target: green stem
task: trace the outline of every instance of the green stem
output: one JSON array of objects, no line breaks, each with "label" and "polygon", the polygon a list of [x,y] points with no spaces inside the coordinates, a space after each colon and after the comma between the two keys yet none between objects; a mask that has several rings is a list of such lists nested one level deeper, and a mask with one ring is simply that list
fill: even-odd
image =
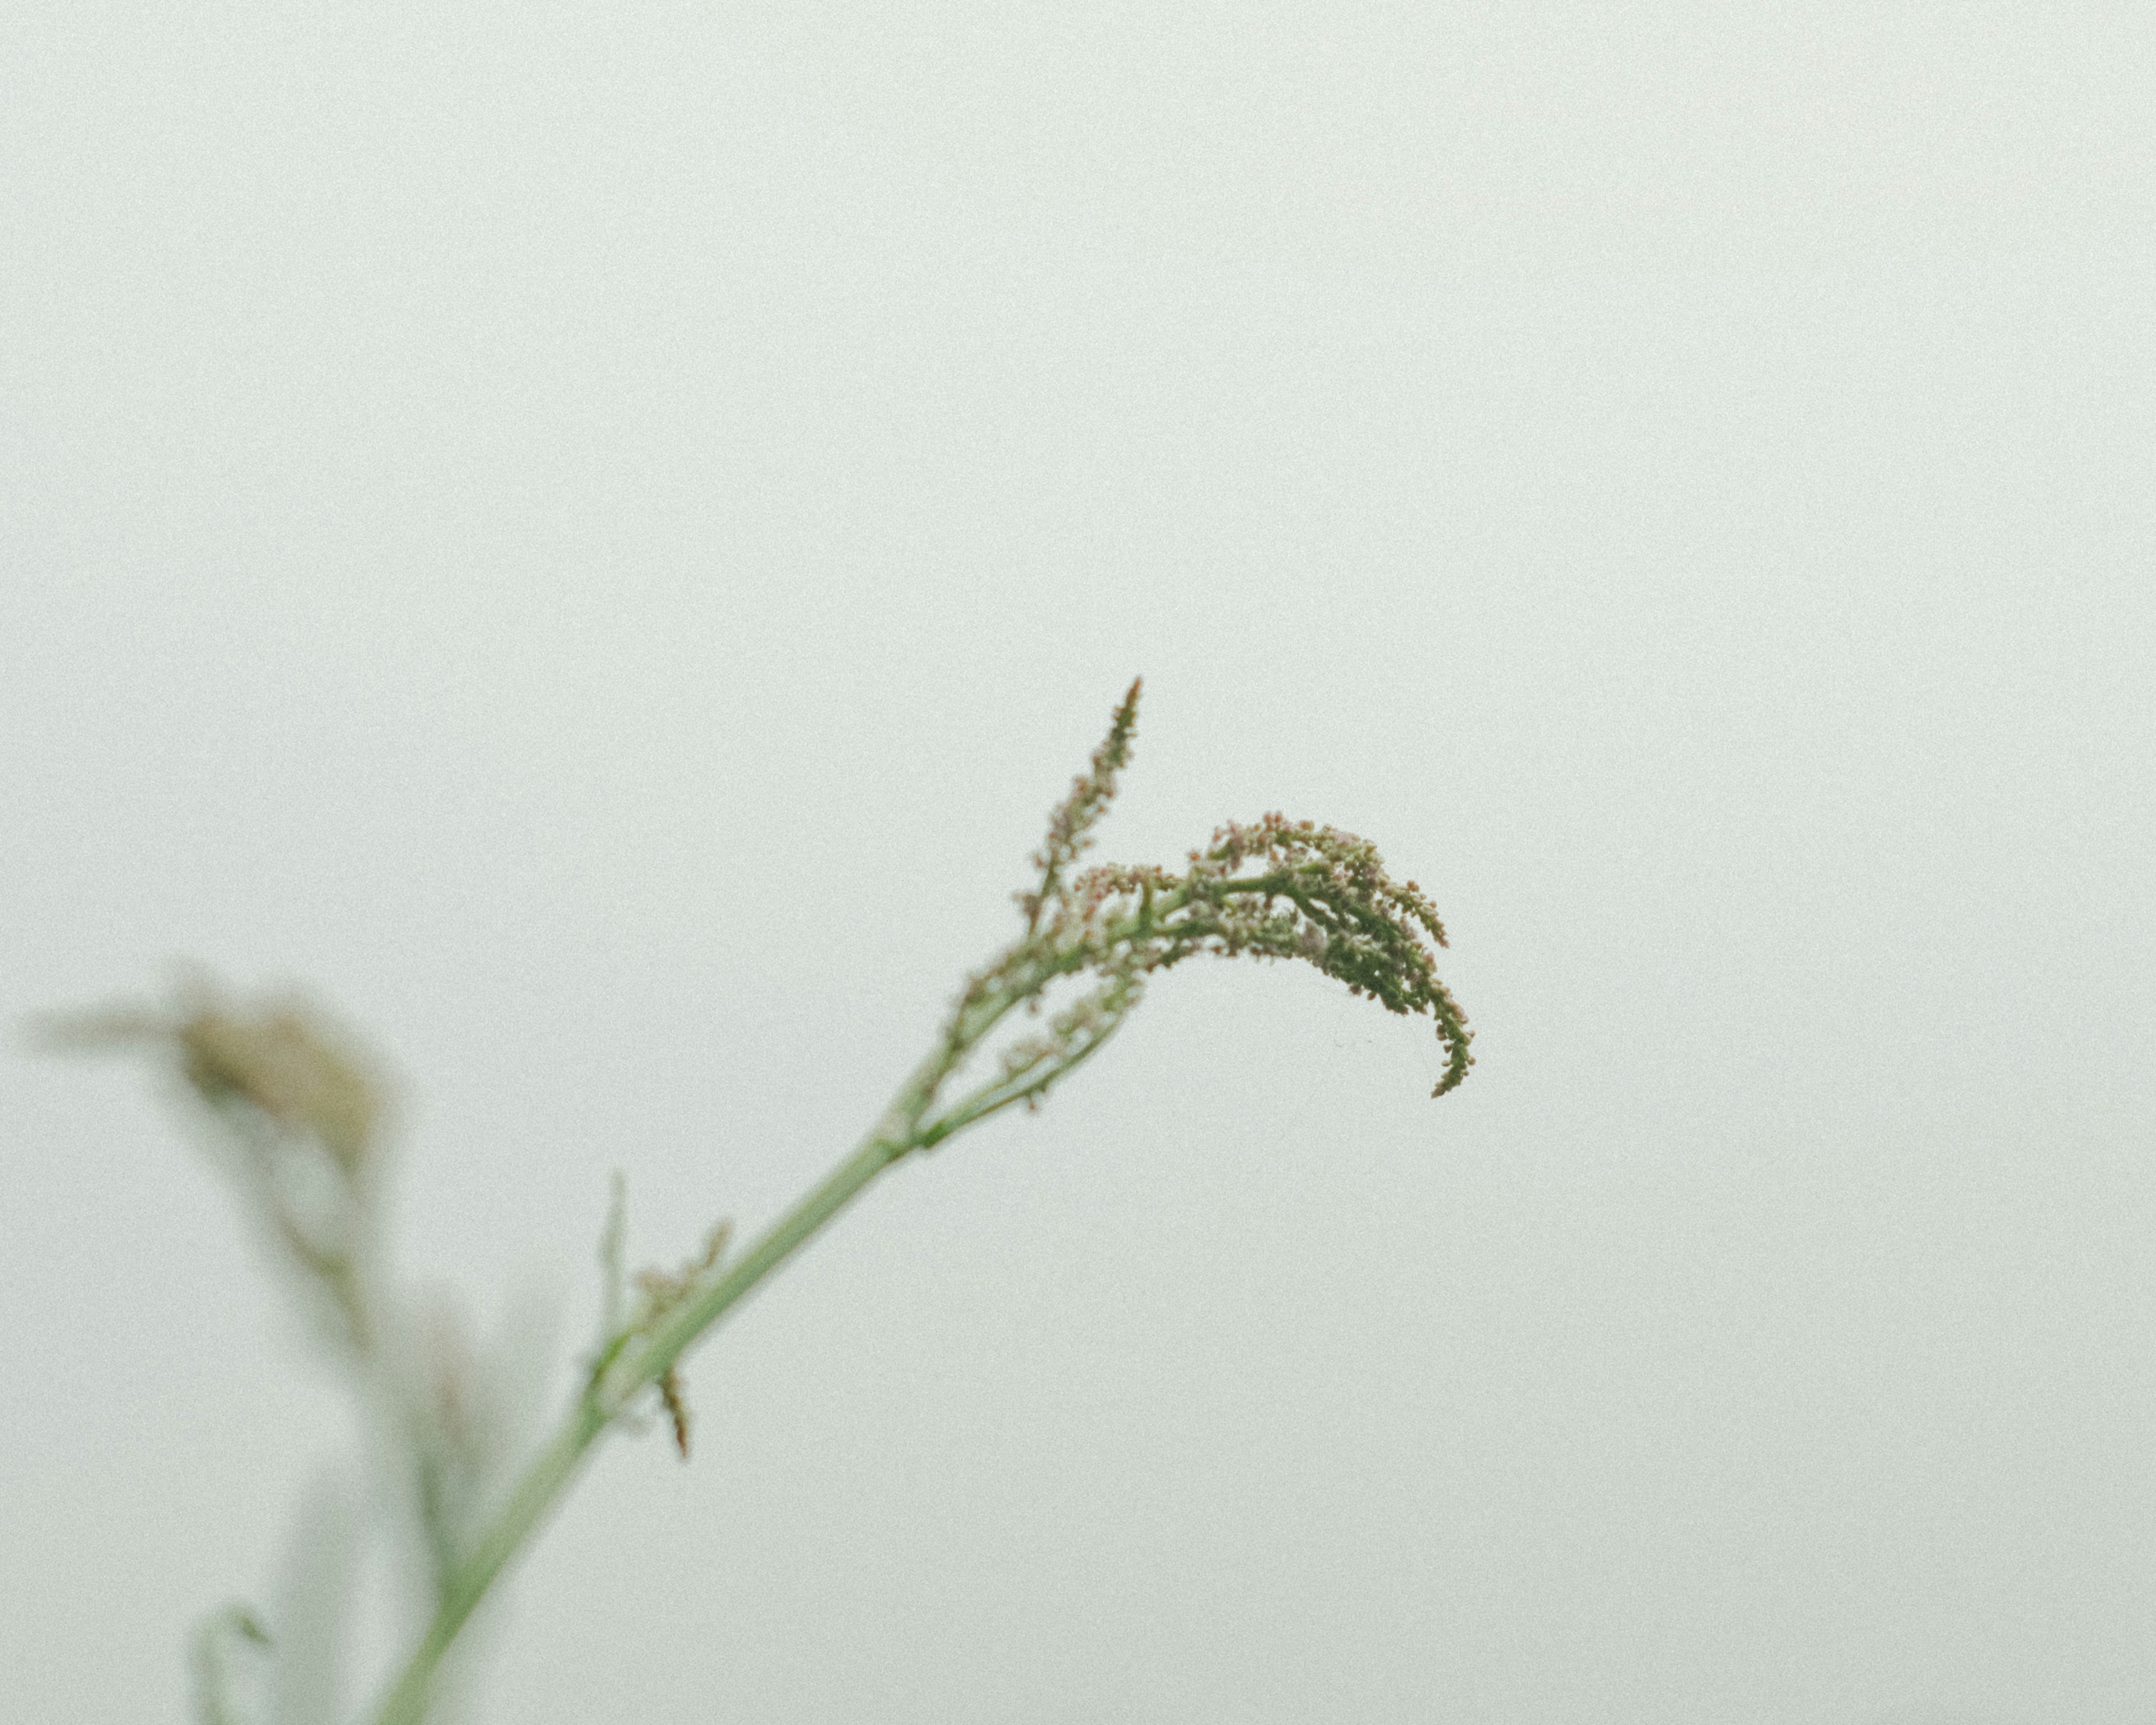
[{"label": "green stem", "polygon": [[[937,1143],[992,1109],[982,1109],[924,1129],[923,1121],[942,1083],[1000,1019],[1059,975],[1083,968],[1084,952],[1040,954],[1028,942],[1014,955],[1033,959],[1032,968],[962,1004],[936,1050],[921,1064],[864,1142],[712,1283],[662,1317],[641,1348],[618,1366],[604,1354],[556,1436],[528,1467],[476,1543],[441,1581],[436,1610],[424,1636],[374,1714],[371,1725],[423,1725],[439,1666],[481,1599],[559,1502],[597,1440],[641,1392],[658,1382],[724,1313],[795,1252],[881,1172],[911,1152]],[[1058,1073],[1077,1062],[1073,1059],[1059,1063]]]},{"label": "green stem", "polygon": [[[449,1580],[424,1638],[373,1717],[373,1725],[422,1725],[439,1666],[463,1626],[495,1579],[548,1516],[574,1477],[592,1446],[635,1391],[656,1381],[722,1314],[793,1253],[883,1170],[916,1147],[910,1119],[903,1136],[873,1135],[767,1232],[715,1284],[668,1317],[635,1358],[633,1383],[624,1394],[602,1403],[595,1386],[585,1391],[547,1449],[531,1464],[495,1518]],[[920,1086],[918,1079],[893,1110],[901,1117]]]}]

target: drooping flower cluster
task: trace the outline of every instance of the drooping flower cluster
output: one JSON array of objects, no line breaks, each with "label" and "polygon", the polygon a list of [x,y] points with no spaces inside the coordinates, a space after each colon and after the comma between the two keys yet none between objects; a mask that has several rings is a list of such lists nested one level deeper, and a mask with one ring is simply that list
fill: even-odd
[{"label": "drooping flower cluster", "polygon": [[1229,823],[1216,830],[1208,848],[1189,853],[1189,870],[1178,878],[1155,866],[1104,866],[1088,870],[1075,885],[1081,912],[1103,938],[1126,945],[1141,970],[1163,969],[1194,953],[1303,960],[1348,984],[1351,994],[1371,996],[1394,1013],[1430,1014],[1446,1055],[1446,1065],[1432,1094],[1440,1096],[1462,1081],[1472,1060],[1466,1017],[1436,973],[1433,948],[1448,944],[1438,913],[1416,882],[1394,883],[1374,845],[1352,834],[1270,813],[1252,825]]},{"label": "drooping flower cluster", "polygon": [[[1352,834],[1270,813],[1253,824],[1227,824],[1179,874],[1157,865],[1095,866],[1073,876],[1070,870],[1115,795],[1118,774],[1130,757],[1141,684],[1135,681],[1114,713],[1109,733],[1051,817],[1047,838],[1034,858],[1040,883],[1015,896],[1027,920],[1024,936],[968,983],[947,1025],[942,1052],[915,1087],[910,1126],[924,1147],[990,1112],[1019,1101],[1033,1107],[1056,1081],[1105,1045],[1142,997],[1146,977],[1196,954],[1302,959],[1399,1014],[1428,1014],[1435,1021],[1446,1062],[1432,1096],[1455,1088],[1472,1063],[1466,1017],[1436,973],[1434,949],[1447,944],[1436,911],[1416,883],[1392,881],[1374,845]],[[1019,1004],[1038,1014],[1045,991],[1059,978],[1084,973],[1098,978],[1091,989],[1052,1018],[1045,1029],[1004,1050],[995,1078],[930,1118],[937,1087],[1004,1014]]]}]

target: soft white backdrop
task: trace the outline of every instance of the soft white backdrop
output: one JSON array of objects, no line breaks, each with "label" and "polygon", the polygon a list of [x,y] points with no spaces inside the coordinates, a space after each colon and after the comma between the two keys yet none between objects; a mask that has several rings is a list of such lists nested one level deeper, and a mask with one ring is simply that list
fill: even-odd
[{"label": "soft white backdrop", "polygon": [[[1281,808],[1369,834],[1447,915],[1481,1064],[1435,1105],[1435,1042],[1302,969],[1180,971],[1055,1101],[897,1172],[693,1359],[701,1451],[684,1470],[660,1436],[610,1447],[514,1585],[477,1716],[485,1721],[1062,1722],[2136,1722],[2156,1719],[2156,916],[2151,916],[2156,24],[2142,5],[562,4],[31,4],[0,19],[0,1014],[147,990],[188,957],[249,984],[304,979],[369,1031],[402,1077],[401,1256],[485,1313],[536,1285],[582,1345],[608,1171],[628,1171],[635,1257],[678,1257],[715,1214],[766,1219],[848,1147],[920,1051],[957,978],[1006,938],[1039,826],[1134,672],[1148,680],[1137,761],[1100,854],[1173,860],[1220,820]],[[0,1066],[0,1695],[26,1721],[178,1720],[190,1624],[226,1597],[272,1598],[293,1507],[350,1436],[226,1194],[141,1072],[34,1059],[16,1038]]]}]

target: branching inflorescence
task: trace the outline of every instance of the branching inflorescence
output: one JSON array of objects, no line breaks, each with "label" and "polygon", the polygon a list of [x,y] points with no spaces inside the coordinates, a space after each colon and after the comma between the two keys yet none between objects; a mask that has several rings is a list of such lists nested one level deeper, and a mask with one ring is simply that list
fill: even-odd
[{"label": "branching inflorescence", "polygon": [[[171,1013],[126,1009],[64,1023],[58,1039],[74,1046],[143,1043],[166,1051],[235,1150],[244,1190],[321,1306],[329,1340],[391,1417],[432,1574],[431,1618],[374,1715],[375,1725],[416,1725],[427,1716],[441,1663],[481,1597],[552,1511],[599,1435],[658,1404],[685,1460],[690,1426],[679,1362],[732,1305],[787,1259],[886,1168],[1016,1103],[1031,1106],[1109,1040],[1139,1001],[1147,978],[1199,954],[1305,961],[1396,1013],[1432,1018],[1445,1060],[1434,1096],[1456,1086],[1471,1063],[1467,1023],[1435,968],[1445,932],[1419,886],[1394,882],[1368,840],[1276,814],[1219,828],[1180,873],[1158,865],[1076,866],[1112,801],[1132,747],[1141,683],[1132,682],[1089,766],[1052,814],[1032,887],[1017,895],[1024,929],[1010,947],[966,981],[932,1049],[855,1152],[752,1245],[729,1259],[729,1224],[711,1230],[701,1253],[673,1273],[641,1272],[631,1300],[623,1277],[624,1206],[619,1178],[601,1249],[604,1280],[599,1334],[561,1426],[512,1481],[501,1433],[475,1412],[486,1373],[390,1296],[376,1249],[382,1089],[352,1045],[295,997],[244,1011],[199,984]],[[256,1615],[235,1607],[213,1621],[201,1641],[202,1717],[219,1725],[238,1715],[223,1690],[227,1644],[269,1645]],[[1076,999],[1001,1050],[990,1076],[953,1098],[944,1094],[996,1027],[1017,1009],[1042,1018],[1047,993],[1066,978],[1087,983]]]},{"label": "branching inflorescence", "polygon": [[1052,815],[1047,840],[1034,859],[1041,880],[1016,897],[1027,921],[1025,936],[969,983],[946,1029],[946,1046],[963,1053],[1016,1003],[1037,1011],[1043,988],[1060,977],[1087,973],[1097,984],[1038,1034],[1005,1050],[999,1079],[928,1124],[927,1142],[1013,1102],[1035,1103],[1053,1083],[1102,1046],[1139,1000],[1147,977],[1199,953],[1305,960],[1397,1013],[1430,1014],[1447,1058],[1433,1096],[1457,1086],[1472,1062],[1466,1019],[1437,974],[1432,947],[1447,944],[1441,921],[1417,884],[1392,882],[1373,845],[1354,835],[1270,813],[1252,825],[1224,824],[1180,875],[1158,865],[1105,865],[1070,872],[1112,799],[1131,749],[1142,683],[1133,681],[1090,767]]}]

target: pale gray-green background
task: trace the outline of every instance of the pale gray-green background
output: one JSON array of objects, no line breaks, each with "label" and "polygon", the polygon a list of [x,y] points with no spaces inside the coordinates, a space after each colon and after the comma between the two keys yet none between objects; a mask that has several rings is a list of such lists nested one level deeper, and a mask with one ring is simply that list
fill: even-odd
[{"label": "pale gray-green background", "polygon": [[[2112,1722],[2156,1720],[2156,918],[2152,917],[2156,23],[2141,4],[1716,5],[115,4],[11,6],[0,58],[0,1012],[145,990],[189,957],[249,984],[304,979],[372,1034],[407,1086],[398,1199],[403,1262],[489,1312],[536,1282],[583,1345],[608,1171],[629,1171],[635,1257],[677,1257],[716,1213],[765,1220],[849,1145],[921,1050],[958,977],[1006,938],[1039,826],[1134,672],[1148,680],[1137,760],[1101,855],[1173,860],[1220,820],[1278,807],[1369,834],[1448,916],[1481,1064],[1438,1104],[1435,1040],[1307,970],[1191,968],[1040,1117],[998,1122],[881,1186],[693,1360],[701,1453],[683,1470],[660,1435],[610,1448],[516,1582],[481,1720],[1091,1725],[1091,1722]],[[140,1071],[31,1060],[16,1038],[0,1065],[0,1712],[36,1722],[178,1720],[189,1625],[228,1596],[272,1597],[295,1500],[349,1445],[342,1416],[211,1171]]]}]

